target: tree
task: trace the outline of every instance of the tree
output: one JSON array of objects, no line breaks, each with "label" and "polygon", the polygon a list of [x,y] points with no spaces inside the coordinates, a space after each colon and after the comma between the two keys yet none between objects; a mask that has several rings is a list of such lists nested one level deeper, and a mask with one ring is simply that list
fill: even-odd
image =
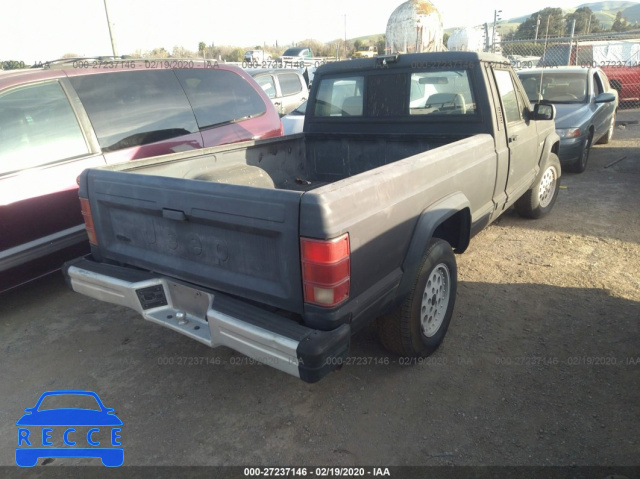
[{"label": "tree", "polygon": [[357,39],[354,43],[354,47],[356,51],[360,50],[363,44],[361,40]]},{"label": "tree", "polygon": [[[515,33],[515,39],[534,39],[536,35],[536,27],[539,18],[540,21],[538,31],[538,38],[542,38],[547,34],[551,37],[564,35],[565,31],[565,21],[561,8],[556,8],[548,7],[532,15],[524,22],[519,25]],[[547,21],[549,27],[547,32]]]},{"label": "tree", "polygon": [[598,20],[596,16],[588,6],[578,8],[575,12],[566,15],[565,19],[567,27],[566,33],[570,33],[573,20],[575,20],[575,27],[574,34],[583,34],[599,32],[600,28]]},{"label": "tree", "polygon": [[236,48],[233,50],[225,56],[225,60],[231,62],[241,62],[243,61],[245,50],[240,48]]},{"label": "tree", "polygon": [[205,42],[199,42],[198,47],[198,51],[201,55],[205,51],[207,47]]},{"label": "tree", "polygon": [[626,19],[622,16],[622,11],[618,11],[615,18],[614,22],[613,22],[611,30],[618,32],[622,32],[630,29],[631,27],[628,23]]},{"label": "tree", "polygon": [[386,34],[384,34],[379,36],[375,44],[377,48],[378,54],[381,55],[385,54],[386,42]]},{"label": "tree", "polygon": [[152,50],[145,55],[146,57],[151,58],[168,58],[169,56],[169,52],[163,48],[161,46],[160,48],[156,48]]}]

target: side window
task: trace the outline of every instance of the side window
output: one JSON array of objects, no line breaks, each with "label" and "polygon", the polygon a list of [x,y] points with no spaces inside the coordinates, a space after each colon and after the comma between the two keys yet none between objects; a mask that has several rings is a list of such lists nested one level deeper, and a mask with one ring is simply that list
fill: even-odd
[{"label": "side window", "polygon": [[272,75],[263,75],[255,78],[258,84],[264,91],[270,99],[275,98],[277,94],[275,85]]},{"label": "side window", "polygon": [[409,111],[410,115],[463,115],[476,113],[475,102],[472,90],[470,77],[467,70],[442,70],[412,73],[411,78]]},{"label": "side window", "polygon": [[598,74],[594,72],[593,77],[593,81],[594,95],[597,96],[603,92],[604,90],[601,80]]},{"label": "side window", "polygon": [[293,95],[298,93],[302,91],[302,83],[299,76],[294,73],[285,73],[278,75],[278,79],[280,84],[281,91],[283,96]]},{"label": "side window", "polygon": [[519,107],[515,88],[509,70],[494,70],[495,77],[505,116],[507,123],[510,123],[522,120],[520,107]]},{"label": "side window", "polygon": [[606,75],[603,74],[603,72],[598,72],[598,76],[600,79],[603,87],[603,91],[607,92],[611,90],[611,87],[608,79]]},{"label": "side window", "polygon": [[71,77],[70,80],[85,108],[91,121],[103,151],[108,152],[156,142],[199,131],[190,103],[172,70],[156,70],[90,75]]},{"label": "side window", "polygon": [[182,84],[193,107],[199,128],[203,129],[264,114],[266,110],[266,105],[262,98],[250,83],[235,73],[229,71],[210,69],[185,69],[175,71]]},{"label": "side window", "polygon": [[318,117],[341,116],[362,116],[363,112],[363,91],[364,77],[360,76],[354,77],[326,78],[321,81],[316,97],[315,104],[314,115]]},{"label": "side window", "polygon": [[0,175],[88,154],[89,148],[65,92],[57,81],[43,83],[17,88],[0,95]]}]

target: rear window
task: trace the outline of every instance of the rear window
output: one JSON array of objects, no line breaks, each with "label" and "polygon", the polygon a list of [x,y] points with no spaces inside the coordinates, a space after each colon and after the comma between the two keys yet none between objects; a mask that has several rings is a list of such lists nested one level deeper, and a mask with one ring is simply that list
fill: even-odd
[{"label": "rear window", "polygon": [[314,117],[335,117],[358,116],[373,118],[396,117],[419,115],[447,116],[464,115],[472,115],[476,113],[476,108],[471,79],[466,69],[453,71],[445,70],[405,73],[381,73],[364,76],[334,77],[323,78],[320,83],[314,109]]},{"label": "rear window", "polygon": [[266,112],[266,104],[251,84],[235,73],[223,70],[207,69],[185,69],[175,71],[193,107],[199,128],[203,129],[261,115]]},{"label": "rear window", "polygon": [[173,71],[166,70],[90,75],[69,78],[85,107],[103,151],[108,152],[156,142],[196,132],[198,128],[194,114],[184,92]]}]

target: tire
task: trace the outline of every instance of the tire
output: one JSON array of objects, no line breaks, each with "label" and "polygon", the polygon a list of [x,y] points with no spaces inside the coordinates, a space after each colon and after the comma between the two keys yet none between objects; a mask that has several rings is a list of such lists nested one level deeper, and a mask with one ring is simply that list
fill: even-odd
[{"label": "tire", "polygon": [[592,132],[585,141],[583,146],[579,157],[573,164],[567,165],[567,170],[574,173],[583,173],[586,169],[592,145],[593,136]]},{"label": "tire", "polygon": [[442,342],[447,331],[453,313],[457,288],[457,270],[456,259],[449,243],[440,239],[432,238],[420,261],[419,268],[409,293],[399,308],[385,316],[378,318],[377,325],[379,338],[383,346],[393,353],[407,357],[426,357],[433,353]]},{"label": "tire", "polygon": [[550,212],[557,198],[560,184],[561,167],[557,155],[550,153],[543,165],[532,187],[520,198],[515,203],[516,210],[521,217],[536,219],[543,217]]},{"label": "tire", "polygon": [[607,132],[597,143],[598,144],[608,144],[611,140],[613,136],[615,128],[615,120],[616,116],[614,112],[614,114],[612,117],[610,126]]}]

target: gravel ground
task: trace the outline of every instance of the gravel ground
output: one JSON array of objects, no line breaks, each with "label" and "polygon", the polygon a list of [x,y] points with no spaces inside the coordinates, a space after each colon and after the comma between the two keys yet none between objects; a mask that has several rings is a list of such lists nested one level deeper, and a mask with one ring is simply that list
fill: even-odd
[{"label": "gravel ground", "polygon": [[[353,338],[350,363],[312,386],[265,366],[249,364],[244,357],[225,348],[214,350],[142,320],[132,311],[86,298],[68,290],[59,275],[48,277],[0,298],[0,344],[4,353],[0,374],[0,465],[13,466],[17,432],[15,421],[48,389],[79,389],[96,391],[107,407],[114,407],[122,422],[126,466],[173,465],[302,465],[611,466],[640,466],[640,161],[640,110],[621,110],[612,144],[594,147],[585,174],[565,174],[554,212],[540,221],[523,220],[511,210],[472,240],[469,250],[458,258],[460,284],[454,316],[444,344],[434,355],[418,364],[406,365],[379,345],[373,325]],[[98,459],[53,459],[45,467],[70,464],[100,464]]]}]

